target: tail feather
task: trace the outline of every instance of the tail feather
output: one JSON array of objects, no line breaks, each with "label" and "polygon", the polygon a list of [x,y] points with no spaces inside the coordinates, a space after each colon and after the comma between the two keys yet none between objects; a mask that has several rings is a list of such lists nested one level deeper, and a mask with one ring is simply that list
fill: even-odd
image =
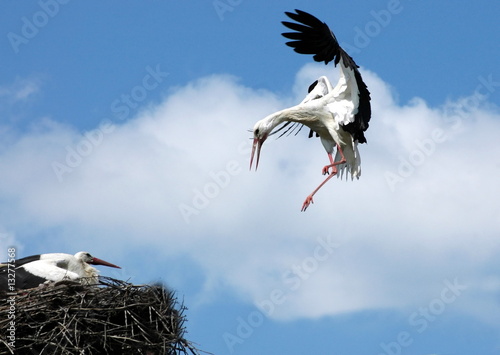
[{"label": "tail feather", "polygon": [[[337,176],[338,178],[343,179],[345,172],[346,181],[349,174],[352,181],[355,177],[359,179],[361,172],[361,164],[360,155],[357,147],[358,143],[357,141],[352,141],[352,145],[348,145],[343,148],[344,156],[346,160],[346,163],[337,166],[338,171]],[[334,161],[340,161],[341,157],[340,152],[337,150]]]}]

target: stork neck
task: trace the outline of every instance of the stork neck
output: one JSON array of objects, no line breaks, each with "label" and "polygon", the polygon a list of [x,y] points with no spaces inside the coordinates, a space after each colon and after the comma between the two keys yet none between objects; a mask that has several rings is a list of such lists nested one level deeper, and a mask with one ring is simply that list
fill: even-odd
[{"label": "stork neck", "polygon": [[271,128],[271,130],[273,129],[280,124],[286,121],[296,121],[296,120],[293,114],[296,110],[296,106],[292,106],[294,107],[287,108],[274,113],[268,117],[268,123]]}]

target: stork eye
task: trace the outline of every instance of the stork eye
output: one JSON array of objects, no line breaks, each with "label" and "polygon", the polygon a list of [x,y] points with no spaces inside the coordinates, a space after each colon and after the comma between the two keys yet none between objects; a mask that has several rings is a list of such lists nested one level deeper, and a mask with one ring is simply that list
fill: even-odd
[{"label": "stork eye", "polygon": [[254,134],[257,135],[259,134],[259,129],[257,129],[259,128],[255,129]]}]

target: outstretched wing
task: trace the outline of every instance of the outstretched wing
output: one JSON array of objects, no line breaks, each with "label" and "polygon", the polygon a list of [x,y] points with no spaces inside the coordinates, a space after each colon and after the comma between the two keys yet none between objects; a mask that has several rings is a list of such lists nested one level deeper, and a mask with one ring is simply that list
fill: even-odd
[{"label": "outstretched wing", "polygon": [[354,61],[340,46],[335,36],[327,25],[309,13],[296,9],[295,13],[289,12],[285,12],[286,15],[298,23],[283,21],[283,25],[296,32],[287,32],[281,34],[285,37],[292,40],[286,43],[298,53],[303,54],[312,54],[315,61],[328,63],[333,60],[335,66],[340,63],[344,78],[354,78],[350,83],[348,79],[345,84],[353,86],[358,96],[357,100],[352,100],[356,106],[352,112],[354,116],[347,122],[342,123],[343,129],[351,134],[354,140],[364,144],[366,140],[364,133],[368,128],[371,115],[370,94],[365,83],[363,81],[357,65]]},{"label": "outstretched wing", "polygon": [[[327,77],[323,76],[319,78],[309,86],[308,93],[301,103],[304,104],[313,100],[319,99],[325,96],[331,92],[333,88],[330,82]],[[316,137],[319,137],[318,133],[311,129],[309,133],[309,138],[313,137],[315,132]]]},{"label": "outstretched wing", "polygon": [[324,76],[322,76],[319,78],[309,86],[308,93],[305,97],[300,104],[304,104],[313,100],[321,98],[325,96],[330,93],[333,89],[331,84],[329,80]]}]

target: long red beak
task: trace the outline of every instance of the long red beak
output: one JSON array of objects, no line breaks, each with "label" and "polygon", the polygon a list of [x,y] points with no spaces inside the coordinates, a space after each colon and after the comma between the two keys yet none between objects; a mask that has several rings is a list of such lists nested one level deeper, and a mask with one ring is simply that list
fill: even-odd
[{"label": "long red beak", "polygon": [[116,268],[122,268],[118,266],[105,261],[97,258],[93,257],[92,261],[88,263],[95,265],[101,265]]},{"label": "long red beak", "polygon": [[261,146],[264,141],[264,139],[262,139],[254,138],[253,143],[253,145],[251,154],[250,167],[250,171],[252,168],[253,161],[255,153],[256,152],[257,153],[256,160],[256,166],[255,170],[257,170],[259,162]]}]

